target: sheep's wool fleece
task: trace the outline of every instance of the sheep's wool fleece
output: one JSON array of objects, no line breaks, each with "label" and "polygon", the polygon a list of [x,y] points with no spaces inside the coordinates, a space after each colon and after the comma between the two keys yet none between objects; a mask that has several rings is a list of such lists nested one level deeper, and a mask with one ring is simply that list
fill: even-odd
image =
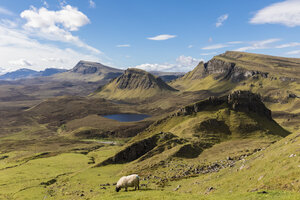
[{"label": "sheep's wool fleece", "polygon": [[117,187],[132,187],[138,184],[139,180],[139,176],[136,174],[131,174],[133,175],[125,176],[121,177],[117,183]]}]

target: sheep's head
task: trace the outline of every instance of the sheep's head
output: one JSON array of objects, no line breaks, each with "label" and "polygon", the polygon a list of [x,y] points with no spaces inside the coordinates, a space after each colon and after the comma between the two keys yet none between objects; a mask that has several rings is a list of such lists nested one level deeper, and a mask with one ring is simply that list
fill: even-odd
[{"label": "sheep's head", "polygon": [[122,189],[120,187],[116,187],[116,192],[118,192]]}]

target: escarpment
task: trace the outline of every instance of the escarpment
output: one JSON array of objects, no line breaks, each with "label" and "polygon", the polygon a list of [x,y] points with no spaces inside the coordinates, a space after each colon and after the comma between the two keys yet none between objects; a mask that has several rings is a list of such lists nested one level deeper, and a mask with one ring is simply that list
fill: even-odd
[{"label": "escarpment", "polygon": [[223,104],[224,104],[230,109],[236,111],[249,112],[253,112],[265,117],[269,119],[272,119],[271,115],[271,111],[263,104],[261,100],[261,96],[259,94],[255,94],[249,91],[236,91],[228,95],[220,97],[211,97],[207,99],[188,106],[186,106],[179,110],[176,114],[177,115],[191,115],[192,113],[196,113],[204,110],[211,106],[219,106]]}]

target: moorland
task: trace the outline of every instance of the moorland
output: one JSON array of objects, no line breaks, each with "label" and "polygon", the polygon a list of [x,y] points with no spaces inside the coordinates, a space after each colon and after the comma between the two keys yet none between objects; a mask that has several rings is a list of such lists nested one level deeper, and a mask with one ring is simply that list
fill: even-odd
[{"label": "moorland", "polygon": [[[81,61],[71,70],[62,71],[46,76],[35,73],[26,77],[16,78],[11,74],[0,81],[0,199],[183,199],[300,199],[300,193],[300,67],[300,59],[279,57],[234,51],[229,51],[212,58],[207,62],[201,62],[191,71],[185,74],[179,73],[147,72],[143,70],[131,68],[124,70],[115,69],[98,63]],[[115,192],[115,184],[121,176],[136,173],[141,177],[141,187],[139,191]],[[150,116],[142,120],[126,122],[105,118],[114,114],[141,114]]]}]

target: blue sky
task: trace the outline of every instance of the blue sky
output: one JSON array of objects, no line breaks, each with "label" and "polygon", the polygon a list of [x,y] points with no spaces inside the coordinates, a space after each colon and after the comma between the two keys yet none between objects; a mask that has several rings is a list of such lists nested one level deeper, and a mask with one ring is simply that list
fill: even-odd
[{"label": "blue sky", "polygon": [[80,60],[87,60],[100,62],[113,67],[123,68],[136,67],[148,70],[175,71],[188,71],[194,68],[200,60],[209,60],[215,55],[222,53],[228,50],[234,50],[290,57],[300,57],[300,42],[299,38],[300,28],[300,0],[270,0],[252,1],[230,0],[223,1],[219,0],[71,0],[0,0],[0,73],[2,73],[24,67],[39,70],[49,67],[66,68],[71,68]]}]

